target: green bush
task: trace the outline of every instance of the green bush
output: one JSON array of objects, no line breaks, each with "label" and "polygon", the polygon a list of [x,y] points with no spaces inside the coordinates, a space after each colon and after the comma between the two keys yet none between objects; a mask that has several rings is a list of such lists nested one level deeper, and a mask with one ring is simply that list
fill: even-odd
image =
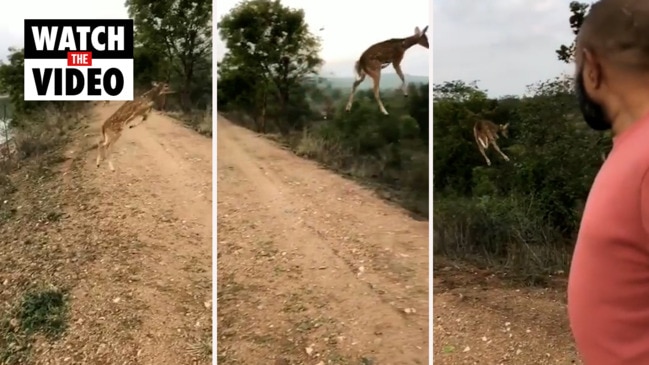
[{"label": "green bush", "polygon": [[435,237],[433,247],[435,255],[439,254],[455,259],[469,261],[484,267],[497,268],[533,283],[538,281],[559,270],[564,270],[569,263],[571,253],[566,249],[567,243],[561,231],[549,223],[537,201],[529,197],[514,196],[493,198],[486,196],[477,198],[450,197],[434,200],[434,227]]}]

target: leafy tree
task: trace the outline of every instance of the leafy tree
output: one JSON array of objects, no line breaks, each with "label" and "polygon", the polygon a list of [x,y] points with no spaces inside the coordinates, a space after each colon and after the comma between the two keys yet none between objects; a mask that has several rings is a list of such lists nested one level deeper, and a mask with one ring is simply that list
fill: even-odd
[{"label": "leafy tree", "polygon": [[420,138],[427,146],[429,142],[429,112],[430,108],[429,89],[429,84],[416,85],[410,84],[409,87],[409,92],[408,105],[409,115],[414,119],[417,124]]},{"label": "leafy tree", "polygon": [[0,61],[0,94],[6,94],[9,96],[10,108],[12,111],[12,118],[11,126],[15,128],[21,128],[25,126],[28,121],[33,121],[34,113],[44,110],[47,106],[52,106],[62,111],[74,109],[80,105],[79,103],[61,102],[25,101],[24,98],[24,49],[9,48],[10,54],[8,57],[8,63]]},{"label": "leafy tree", "polygon": [[0,62],[0,94],[8,94],[11,103],[14,109],[17,114],[26,113],[32,105],[31,103],[24,101],[24,53],[22,49],[9,48],[10,55],[8,57],[9,63]]},{"label": "leafy tree", "polygon": [[192,107],[192,96],[194,88],[197,83],[209,84],[211,89],[211,76],[205,81],[207,74],[211,75],[212,21],[212,1],[208,0],[127,0],[126,5],[135,23],[139,59],[137,66],[138,70],[150,70],[138,81],[143,81],[149,78],[175,75],[178,79],[181,108],[187,113]]},{"label": "leafy tree", "polygon": [[[590,7],[590,4],[580,2],[576,1],[572,1],[569,5],[571,15],[569,18],[569,22],[574,35],[577,35],[581,26]],[[562,45],[555,51],[557,54],[559,60],[566,63],[570,63],[574,60],[575,44],[574,40],[569,46]]]},{"label": "leafy tree", "polygon": [[221,38],[225,40],[228,51],[219,68],[219,84],[226,83],[223,87],[224,91],[232,85],[237,85],[242,96],[238,98],[240,102],[246,101],[250,107],[254,108],[253,114],[260,115],[266,113],[268,101],[272,98],[280,104],[277,118],[277,126],[283,134],[287,134],[292,127],[304,121],[294,117],[300,114],[294,112],[292,104],[303,104],[300,99],[305,97],[303,93],[298,93],[309,76],[315,75],[322,61],[319,57],[320,41],[309,30],[304,18],[304,12],[284,6],[279,0],[249,0],[241,3],[222,18],[218,25]]}]

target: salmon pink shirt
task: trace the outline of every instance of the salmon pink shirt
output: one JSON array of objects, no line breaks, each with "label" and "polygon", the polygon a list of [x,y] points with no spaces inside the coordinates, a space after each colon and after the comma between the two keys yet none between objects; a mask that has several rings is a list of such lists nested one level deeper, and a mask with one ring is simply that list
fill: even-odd
[{"label": "salmon pink shirt", "polygon": [[571,265],[568,288],[568,312],[572,331],[580,354],[586,365],[649,365],[649,115],[633,124],[614,139],[611,152],[595,178],[585,208]]}]

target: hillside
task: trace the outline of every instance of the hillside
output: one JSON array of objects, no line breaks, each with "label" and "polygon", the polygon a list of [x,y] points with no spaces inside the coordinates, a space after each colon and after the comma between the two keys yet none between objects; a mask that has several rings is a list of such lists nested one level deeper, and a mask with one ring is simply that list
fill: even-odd
[{"label": "hillside", "polygon": [[[396,73],[382,73],[381,78],[381,82],[380,89],[395,89],[400,87],[401,81]],[[336,89],[337,88],[350,89],[354,81],[354,77],[322,77],[326,82],[330,83],[332,88]],[[406,83],[424,84],[429,82],[429,76],[418,76],[405,74]],[[360,90],[370,89],[372,86],[372,81],[368,76],[359,87]]]}]

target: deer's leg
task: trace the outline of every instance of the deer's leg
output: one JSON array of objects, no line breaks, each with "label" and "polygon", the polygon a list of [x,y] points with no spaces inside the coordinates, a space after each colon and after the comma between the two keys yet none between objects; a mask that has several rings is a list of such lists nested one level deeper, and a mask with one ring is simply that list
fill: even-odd
[{"label": "deer's leg", "polygon": [[129,128],[133,128],[139,125],[145,121],[148,117],[148,116],[151,111],[153,107],[151,107],[145,111],[142,116],[142,118],[139,122],[135,124],[129,125]]},{"label": "deer's leg", "polygon": [[368,75],[372,78],[373,82],[373,92],[376,100],[379,105],[380,109],[383,114],[388,115],[388,113],[385,108],[380,98],[379,88],[380,84],[380,70],[376,71],[372,69],[372,73],[368,72]]},{"label": "deer's leg", "polygon": [[363,82],[366,76],[366,74],[362,71],[361,70],[361,75],[359,79],[354,81],[351,93],[348,102],[346,106],[346,111],[350,111],[353,103],[354,95],[358,86]]},{"label": "deer's leg", "polygon": [[107,161],[110,169],[111,171],[115,171],[112,161],[110,157],[110,152],[112,152],[112,148],[121,135],[121,132],[114,132],[114,133],[111,138],[108,139],[106,144],[105,145],[104,157]]},{"label": "deer's leg", "polygon": [[401,89],[405,97],[407,97],[408,96],[407,89],[405,81],[405,78],[400,66],[400,63],[395,62],[394,64],[393,62],[393,66],[397,74],[401,80],[402,82]]},{"label": "deer's leg", "polygon": [[98,152],[96,162],[96,166],[99,167],[102,160],[103,159],[105,159],[104,152],[105,144],[106,140],[106,136],[104,135],[98,142],[97,146]]},{"label": "deer's leg", "polygon": [[485,160],[488,166],[491,166],[491,162],[489,158],[488,158],[486,154],[485,149],[482,145],[478,144],[478,148],[480,153],[481,153]]},{"label": "deer's leg", "polygon": [[491,143],[498,153],[507,161],[509,161],[510,160],[508,156],[507,156],[501,151],[499,147],[495,141],[494,139]]}]

